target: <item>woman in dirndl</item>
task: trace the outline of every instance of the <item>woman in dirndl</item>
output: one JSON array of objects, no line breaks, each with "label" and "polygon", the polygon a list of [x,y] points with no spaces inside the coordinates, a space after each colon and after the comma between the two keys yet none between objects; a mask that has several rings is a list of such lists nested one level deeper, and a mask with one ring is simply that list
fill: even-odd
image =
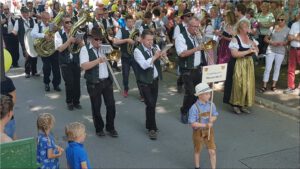
[{"label": "woman in dirndl", "polygon": [[248,33],[250,30],[250,22],[246,19],[242,19],[237,23],[236,28],[237,35],[233,38],[229,44],[229,47],[231,51],[232,56],[228,64],[226,82],[225,80],[224,95],[223,102],[229,104],[233,107],[233,111],[237,114],[244,113],[251,113],[248,108],[252,106],[255,100],[255,79],[253,59],[252,56],[256,54],[257,56],[258,51],[257,42],[249,37]]}]

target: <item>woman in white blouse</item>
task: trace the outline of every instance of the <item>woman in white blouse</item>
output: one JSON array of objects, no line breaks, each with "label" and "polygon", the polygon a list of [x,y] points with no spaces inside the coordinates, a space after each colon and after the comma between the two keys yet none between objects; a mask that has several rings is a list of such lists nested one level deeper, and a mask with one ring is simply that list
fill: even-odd
[{"label": "woman in white blouse", "polygon": [[227,75],[225,83],[224,94],[223,102],[230,104],[233,108],[233,111],[238,114],[242,112],[247,113],[251,113],[247,108],[252,106],[254,102],[255,94],[255,79],[253,59],[252,56],[258,53],[257,42],[251,39],[248,34],[250,26],[250,22],[246,20],[242,20],[237,23],[236,29],[238,35],[231,39],[229,46],[232,56],[228,64]]}]

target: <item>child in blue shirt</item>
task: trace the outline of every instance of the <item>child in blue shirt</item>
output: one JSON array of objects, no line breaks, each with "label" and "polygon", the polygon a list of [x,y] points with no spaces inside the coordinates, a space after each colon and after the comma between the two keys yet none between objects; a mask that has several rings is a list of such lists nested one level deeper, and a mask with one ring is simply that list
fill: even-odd
[{"label": "child in blue shirt", "polygon": [[[214,103],[210,102],[211,93],[212,89],[205,83],[199,83],[195,88],[196,93],[195,94],[198,98],[197,100],[192,106],[189,111],[189,115],[188,120],[191,125],[193,129],[194,156],[195,169],[199,169],[200,167],[200,154],[203,143],[204,144],[206,145],[209,153],[210,158],[211,168],[214,169],[216,168],[216,147],[214,139],[214,135],[213,124],[216,120],[218,115],[218,113],[214,104]],[[212,104],[212,108],[211,117],[210,115],[211,104]],[[209,132],[209,127],[210,129],[210,135],[208,134]]]},{"label": "child in blue shirt", "polygon": [[66,156],[68,167],[68,168],[73,169],[91,169],[90,164],[87,153],[82,143],[83,143],[86,137],[85,127],[84,124],[78,122],[74,122],[69,124],[65,127],[65,131],[68,141],[68,145],[66,149]]},{"label": "child in blue shirt", "polygon": [[43,113],[38,116],[37,123],[38,132],[37,147],[37,162],[41,164],[41,165],[40,169],[47,169],[49,168],[54,169],[58,169],[59,167],[59,162],[58,158],[63,154],[64,149],[59,146],[55,144],[55,141],[53,136],[50,132],[54,125],[55,119],[53,115],[49,113]]}]

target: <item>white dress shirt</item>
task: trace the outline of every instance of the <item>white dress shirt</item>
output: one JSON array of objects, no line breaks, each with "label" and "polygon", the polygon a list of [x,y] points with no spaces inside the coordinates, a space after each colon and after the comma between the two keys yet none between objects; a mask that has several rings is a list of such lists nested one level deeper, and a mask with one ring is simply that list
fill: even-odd
[{"label": "white dress shirt", "polygon": [[31,36],[34,38],[44,38],[45,36],[45,34],[43,33],[46,28],[48,28],[48,26],[46,26],[42,21],[41,23],[41,33],[39,33],[39,24],[35,24],[34,27],[31,32]]},{"label": "white dress shirt", "polygon": [[[183,34],[179,34],[175,40],[175,45],[176,51],[178,55],[178,56],[183,52],[187,50],[188,50],[185,38],[184,38]],[[198,51],[194,53],[194,67],[199,66],[201,62],[201,53],[202,52]],[[196,39],[196,37],[193,38],[189,32],[187,30],[187,33],[192,43],[194,43],[194,47],[198,46],[199,44],[199,43]]]},{"label": "white dress shirt", "polygon": [[[137,48],[135,48],[134,53],[134,58],[141,68],[145,70],[149,68],[153,68],[154,70],[153,78],[157,78],[158,76],[158,72],[155,66],[153,65],[155,64],[151,64],[153,56],[154,55],[152,51],[152,47],[151,49],[146,48],[144,45],[142,45],[145,52],[146,51],[150,56],[151,57],[146,60],[141,51]],[[161,50],[157,47],[159,46],[156,46],[158,50]]]},{"label": "white dress shirt", "polygon": [[[103,63],[99,63],[99,78],[101,79],[110,77],[109,76],[108,69],[106,63],[107,62],[101,62]],[[80,65],[81,65],[87,62],[90,62],[89,57],[88,51],[86,46],[83,46],[80,51],[80,56],[79,54],[80,60]],[[106,56],[101,53],[101,47],[97,49],[93,47],[93,45],[91,44],[87,44],[88,48],[93,50],[97,58],[101,57],[105,57]]]},{"label": "white dress shirt", "polygon": [[[296,34],[300,34],[300,20],[297,20],[299,21],[293,23],[290,30],[289,35],[291,35],[295,36]],[[290,45],[293,47],[300,47],[300,41],[298,41],[292,40]]]},{"label": "white dress shirt", "polygon": [[[119,29],[115,36],[116,39],[123,39],[122,34],[122,33],[121,29]],[[125,25],[125,30],[128,30],[130,34],[131,34],[133,30],[134,32],[134,29],[129,30],[130,29],[126,26]]]},{"label": "white dress shirt", "polygon": [[[55,46],[55,50],[59,50],[58,49],[62,44],[63,46],[63,41],[61,36],[60,35],[59,31],[58,30],[55,34],[54,38]],[[71,52],[70,55],[70,59],[73,59],[73,56]],[[62,34],[66,33],[65,32],[64,27],[62,30]],[[67,37],[68,39],[68,35],[67,33]],[[67,48],[66,50],[68,50]]]},{"label": "white dress shirt", "polygon": [[[174,30],[173,39],[175,40],[179,35],[180,34],[181,34],[179,25],[177,25]],[[182,22],[183,26],[187,29],[187,24],[184,22]]]},{"label": "white dress shirt", "polygon": [[[25,32],[30,28],[30,23],[29,20],[30,20],[28,17],[28,20],[25,20],[22,16],[22,18],[24,22],[24,26]],[[16,20],[13,30],[15,33],[18,33],[19,27],[19,20]],[[34,24],[35,26],[35,23]]]}]

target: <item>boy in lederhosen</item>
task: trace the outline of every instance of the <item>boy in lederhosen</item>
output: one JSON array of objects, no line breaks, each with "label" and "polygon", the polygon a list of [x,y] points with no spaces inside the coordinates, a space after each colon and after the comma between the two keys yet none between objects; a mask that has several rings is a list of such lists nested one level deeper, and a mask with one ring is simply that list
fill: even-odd
[{"label": "boy in lederhosen", "polygon": [[[211,166],[212,169],[216,169],[216,147],[214,139],[214,135],[213,124],[217,119],[218,113],[214,104],[210,101],[211,93],[212,89],[205,83],[199,83],[195,88],[195,94],[198,98],[196,102],[192,106],[189,111],[188,121],[191,125],[193,129],[194,156],[195,168],[198,169],[200,168],[200,154],[202,146],[205,144],[208,150],[210,158]],[[211,109],[211,103],[212,105],[212,112]],[[210,136],[209,133],[209,127],[210,129]],[[210,110],[212,114],[210,115]]]}]

